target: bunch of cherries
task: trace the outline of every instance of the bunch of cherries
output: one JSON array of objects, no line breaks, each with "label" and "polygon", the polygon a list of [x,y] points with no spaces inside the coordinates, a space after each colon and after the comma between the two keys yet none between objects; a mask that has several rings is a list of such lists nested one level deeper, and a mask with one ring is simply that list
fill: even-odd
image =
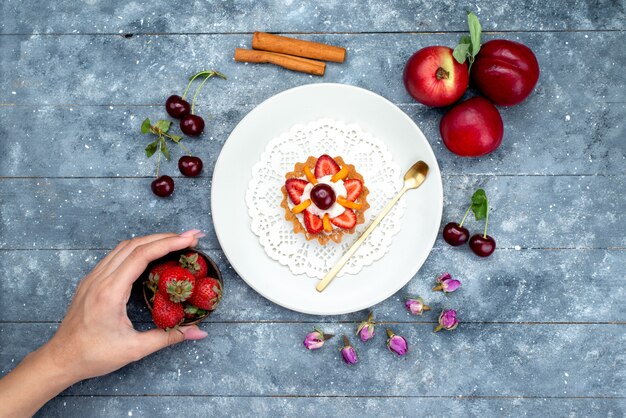
[{"label": "bunch of cherries", "polygon": [[[165,107],[168,114],[172,117],[180,120],[180,128],[183,133],[189,136],[199,136],[203,131],[205,127],[204,119],[200,116],[194,113],[195,101],[199,92],[209,78],[216,76],[226,79],[226,76],[219,72],[211,70],[197,72],[191,78],[182,96],[174,95],[169,96],[165,103]],[[186,151],[188,155],[183,155],[178,162],[178,168],[183,175],[189,177],[194,177],[199,175],[203,167],[203,162],[199,157],[193,156],[187,148],[179,142],[181,138],[176,135],[170,135],[165,132],[155,132],[151,131],[170,139],[179,145]],[[157,173],[156,178],[151,184],[151,189],[156,196],[163,197],[170,196],[174,190],[174,181],[171,177],[166,175],[158,176],[159,163],[157,165]],[[193,81],[202,76],[204,79],[195,92],[191,104],[186,100],[186,96]]]},{"label": "bunch of cherries", "polygon": [[[472,203],[466,212],[460,223],[450,222],[443,227],[443,238],[450,246],[460,246],[464,244],[469,240],[470,249],[477,255],[481,257],[488,257],[495,251],[496,245],[495,239],[487,234],[488,220],[489,216],[487,198],[483,189],[478,189],[472,197]],[[483,234],[475,234],[470,237],[469,230],[462,226],[471,210],[474,212],[476,220],[485,219],[485,228]]]}]

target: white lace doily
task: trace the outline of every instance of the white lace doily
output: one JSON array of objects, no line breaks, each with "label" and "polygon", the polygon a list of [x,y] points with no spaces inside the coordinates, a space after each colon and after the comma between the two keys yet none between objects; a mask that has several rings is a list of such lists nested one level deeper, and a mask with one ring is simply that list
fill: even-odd
[{"label": "white lace doily", "polygon": [[[303,125],[298,125],[269,142],[260,160],[252,169],[252,177],[245,197],[253,231],[259,238],[260,243],[269,257],[288,267],[294,275],[305,275],[321,279],[401,188],[403,184],[403,173],[397,165],[383,142],[360,129],[359,126],[329,119],[322,119]],[[367,200],[371,207],[365,212],[365,222],[357,226],[354,234],[345,234],[340,244],[331,241],[323,246],[316,240],[307,241],[302,233],[293,233],[293,224],[285,219],[284,209],[280,206],[283,196],[281,189],[285,181],[285,173],[293,171],[295,163],[305,161],[310,156],[318,157],[323,154],[342,157],[346,163],[354,165],[357,171],[363,176],[365,185],[370,190]],[[403,197],[363,244],[338,275],[356,274],[364,267],[381,258],[388,251],[393,237],[400,229],[406,203]]]}]

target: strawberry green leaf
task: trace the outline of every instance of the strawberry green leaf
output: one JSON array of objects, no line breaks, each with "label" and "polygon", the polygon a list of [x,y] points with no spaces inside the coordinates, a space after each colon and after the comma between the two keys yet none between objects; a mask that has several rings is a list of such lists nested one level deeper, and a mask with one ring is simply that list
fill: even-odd
[{"label": "strawberry green leaf", "polygon": [[159,130],[164,133],[167,133],[172,123],[171,121],[165,120],[158,120],[155,125],[155,127]]},{"label": "strawberry green leaf", "polygon": [[185,313],[190,314],[197,314],[200,309],[193,305],[187,305],[184,309]]},{"label": "strawberry green leaf", "polygon": [[165,158],[169,161],[170,159],[170,153],[166,143],[166,141],[164,137],[160,137],[161,145],[161,151]]},{"label": "strawberry green leaf", "polygon": [[149,118],[147,118],[142,122],[141,129],[141,133],[144,134],[148,133],[150,131],[151,125]]},{"label": "strawberry green leaf", "polygon": [[471,208],[475,216],[475,220],[481,220],[486,218],[488,209],[488,202],[486,194],[483,189],[478,189],[472,196],[471,200],[472,202]]},{"label": "strawberry green leaf", "polygon": [[472,45],[471,49],[471,53],[473,58],[477,55],[480,49],[481,35],[481,26],[477,16],[473,12],[468,12],[468,22],[470,34],[471,44]]},{"label": "strawberry green leaf", "polygon": [[145,149],[146,155],[149,159],[157,150],[159,139],[158,139],[148,145]]}]

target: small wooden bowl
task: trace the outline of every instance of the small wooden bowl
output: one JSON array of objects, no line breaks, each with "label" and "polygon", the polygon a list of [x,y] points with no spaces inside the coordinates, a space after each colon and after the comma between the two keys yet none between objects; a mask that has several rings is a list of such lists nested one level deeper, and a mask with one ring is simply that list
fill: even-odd
[{"label": "small wooden bowl", "polygon": [[[219,281],[223,291],[224,283],[220,271],[216,263],[207,255],[201,251],[196,249],[186,249],[184,250],[176,251],[171,253],[166,256],[152,262],[148,266],[141,277],[142,285],[142,289],[144,301],[150,312],[152,312],[153,306],[151,300],[151,294],[152,292],[147,285],[148,281],[149,272],[155,265],[172,260],[178,261],[182,253],[183,254],[191,251],[197,253],[206,260],[208,269],[207,276],[209,277],[213,277]],[[208,317],[213,311],[208,311],[206,314],[195,319],[191,319],[185,318],[181,324],[181,326],[198,324]]]}]

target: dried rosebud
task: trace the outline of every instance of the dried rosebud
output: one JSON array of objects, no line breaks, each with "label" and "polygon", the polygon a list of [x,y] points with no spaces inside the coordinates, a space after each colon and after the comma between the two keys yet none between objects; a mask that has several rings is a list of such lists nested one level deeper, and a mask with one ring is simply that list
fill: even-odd
[{"label": "dried rosebud", "polygon": [[449,293],[453,292],[458,289],[461,285],[461,281],[454,279],[448,279],[443,281],[432,289],[434,291],[441,291],[445,293]]},{"label": "dried rosebud", "polygon": [[345,363],[348,364],[356,364],[358,360],[357,354],[355,349],[351,346],[348,339],[344,335],[343,339],[344,343],[344,346],[341,350],[342,357]]},{"label": "dried rosebud", "polygon": [[375,333],[374,330],[373,312],[370,312],[366,321],[363,321],[358,327],[356,333],[360,338],[364,343],[372,338],[373,338]]},{"label": "dried rosebud", "polygon": [[406,309],[413,315],[421,315],[425,311],[430,310],[429,306],[424,304],[421,296],[416,298],[410,298],[406,300],[405,305]]},{"label": "dried rosebud", "polygon": [[450,274],[451,273],[445,272],[447,273],[443,273],[437,277],[436,276],[436,280],[439,284],[440,283],[444,281],[452,278]]},{"label": "dried rosebud", "polygon": [[436,333],[442,329],[450,330],[454,330],[457,326],[459,322],[456,317],[456,310],[443,310],[438,319],[439,324],[437,326],[434,330]]},{"label": "dried rosebud", "polygon": [[406,339],[403,337],[395,334],[389,329],[387,329],[387,333],[388,337],[387,344],[388,349],[399,356],[405,355],[408,351],[408,345]]},{"label": "dried rosebud", "polygon": [[315,350],[321,348],[326,340],[332,338],[333,334],[324,334],[319,328],[314,328],[314,331],[306,335],[306,336],[303,342],[304,346],[309,350]]}]

